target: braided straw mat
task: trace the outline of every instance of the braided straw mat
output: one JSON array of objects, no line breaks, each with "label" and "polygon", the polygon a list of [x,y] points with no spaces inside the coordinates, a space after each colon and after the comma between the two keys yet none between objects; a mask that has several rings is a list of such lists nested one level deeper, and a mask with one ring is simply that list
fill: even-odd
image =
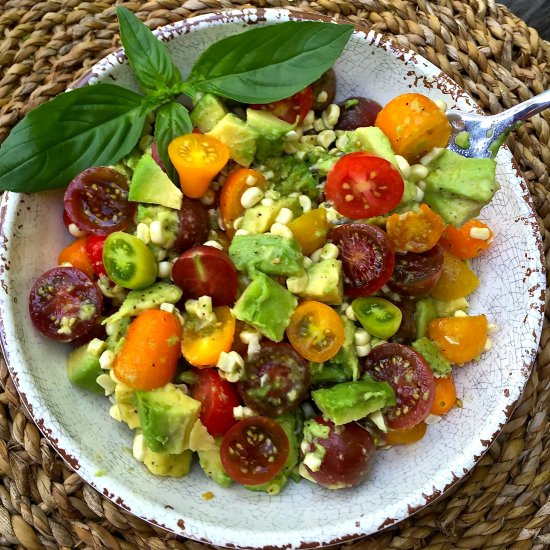
[{"label": "braided straw mat", "polygon": [[[343,549],[363,550],[427,548],[431,550],[464,549],[550,549],[550,432],[547,425],[550,402],[550,326],[545,322],[537,363],[520,403],[507,426],[472,472],[445,498],[389,530],[339,547]],[[458,82],[487,112],[495,113],[550,87],[550,44],[541,40],[535,31],[494,1],[413,0],[319,0],[315,2],[294,1],[290,5],[307,11],[323,13],[393,35],[403,45],[419,52]],[[57,457],[23,410],[5,364],[0,358],[0,548],[48,549],[52,548],[137,549],[175,549],[206,550],[209,546],[178,538],[129,515],[91,489]],[[113,0],[87,2],[83,0],[0,0],[0,142],[27,110],[60,93],[95,62],[119,45]],[[538,214],[547,258],[550,246],[550,112],[532,118],[507,141],[524,174]],[[153,0],[123,2],[153,28],[203,12],[246,5],[238,0]],[[276,0],[258,0],[256,6],[284,6],[287,2]]]}]

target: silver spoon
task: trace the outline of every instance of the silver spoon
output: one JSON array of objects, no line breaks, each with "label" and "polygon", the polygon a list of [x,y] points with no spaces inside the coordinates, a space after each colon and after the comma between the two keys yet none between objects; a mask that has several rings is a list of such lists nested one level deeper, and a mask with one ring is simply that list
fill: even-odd
[{"label": "silver spoon", "polygon": [[[464,112],[456,110],[448,110],[446,114],[452,127],[452,134],[447,148],[465,157],[482,158],[490,158],[495,156],[506,137],[508,133],[514,129],[518,123],[525,120],[549,107],[550,107],[550,89],[509,109],[497,114],[488,116]],[[469,134],[462,134],[464,148],[456,144],[456,139],[463,131]]]}]

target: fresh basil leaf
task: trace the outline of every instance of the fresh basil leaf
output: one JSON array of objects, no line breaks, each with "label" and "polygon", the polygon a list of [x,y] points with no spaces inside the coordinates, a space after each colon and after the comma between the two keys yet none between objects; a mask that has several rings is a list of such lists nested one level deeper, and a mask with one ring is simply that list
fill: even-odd
[{"label": "fresh basil leaf", "polygon": [[172,88],[182,82],[181,73],[171,60],[168,52],[164,44],[154,36],[147,26],[140,21],[132,12],[121,6],[117,6],[117,14],[119,22],[121,40],[125,53],[141,87],[145,91],[162,90]]},{"label": "fresh basil leaf", "polygon": [[192,123],[189,116],[188,110],[181,104],[174,101],[164,105],[158,110],[155,123],[155,139],[159,155],[170,178],[173,182],[179,185],[179,178],[177,173],[170,160],[168,153],[168,145],[175,137],[192,132]]},{"label": "fresh basil leaf", "polygon": [[190,74],[189,80],[198,90],[212,93],[246,103],[267,103],[288,97],[299,91],[318,78],[332,66],[343,50],[353,31],[353,26],[320,22],[294,21],[280,24],[256,28],[221,40],[213,44],[199,57]]},{"label": "fresh basil leaf", "polygon": [[142,96],[113,84],[98,84],[77,89],[62,94],[31,111],[12,131],[0,148],[0,189],[18,192],[32,192],[66,186],[76,174],[93,165],[108,165],[116,162],[131,151],[138,141],[147,116],[140,114]]}]

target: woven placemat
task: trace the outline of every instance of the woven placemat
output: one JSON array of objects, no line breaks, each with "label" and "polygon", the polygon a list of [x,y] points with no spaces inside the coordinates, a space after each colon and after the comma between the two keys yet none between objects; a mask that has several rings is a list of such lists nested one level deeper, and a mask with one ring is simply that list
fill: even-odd
[{"label": "woven placemat", "polygon": [[[519,406],[507,426],[473,471],[448,496],[388,531],[343,545],[341,549],[495,549],[550,549],[550,434],[547,427],[550,398],[550,328],[546,322],[537,363]],[[260,0],[251,4],[264,7],[289,5],[369,26],[377,31],[394,35],[400,43],[419,52],[456,80],[488,112],[497,112],[550,87],[550,44],[541,41],[536,32],[494,1],[320,0],[316,2]],[[24,412],[4,362],[0,361],[0,548],[29,548],[34,550],[54,548],[135,549],[175,549],[205,550],[208,546],[176,537],[131,516],[95,492],[63,464]],[[0,0],[0,142],[14,125],[30,108],[60,93],[96,61],[119,45],[113,0],[90,2],[78,0]],[[508,140],[525,176],[539,217],[546,255],[550,249],[549,111],[530,120]],[[237,0],[156,0],[123,2],[153,28],[200,13],[225,8],[250,6]]]}]

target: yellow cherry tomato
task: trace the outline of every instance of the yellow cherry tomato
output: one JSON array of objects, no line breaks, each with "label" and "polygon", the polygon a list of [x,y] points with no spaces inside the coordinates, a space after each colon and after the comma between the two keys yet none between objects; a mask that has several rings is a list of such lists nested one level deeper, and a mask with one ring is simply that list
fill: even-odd
[{"label": "yellow cherry tomato", "polygon": [[305,213],[289,223],[288,226],[291,230],[295,238],[301,246],[303,254],[308,256],[325,244],[328,233],[331,227],[330,223],[326,220],[326,210],[323,208],[318,208]]},{"label": "yellow cherry tomato", "polygon": [[387,433],[385,439],[385,443],[388,445],[398,445],[415,443],[424,437],[427,429],[425,422],[421,422],[412,428],[392,430]]},{"label": "yellow cherry tomato", "polygon": [[429,293],[436,299],[448,301],[458,299],[466,296],[475,290],[479,284],[479,279],[465,263],[455,256],[444,250],[444,261],[442,273],[439,280]]}]

